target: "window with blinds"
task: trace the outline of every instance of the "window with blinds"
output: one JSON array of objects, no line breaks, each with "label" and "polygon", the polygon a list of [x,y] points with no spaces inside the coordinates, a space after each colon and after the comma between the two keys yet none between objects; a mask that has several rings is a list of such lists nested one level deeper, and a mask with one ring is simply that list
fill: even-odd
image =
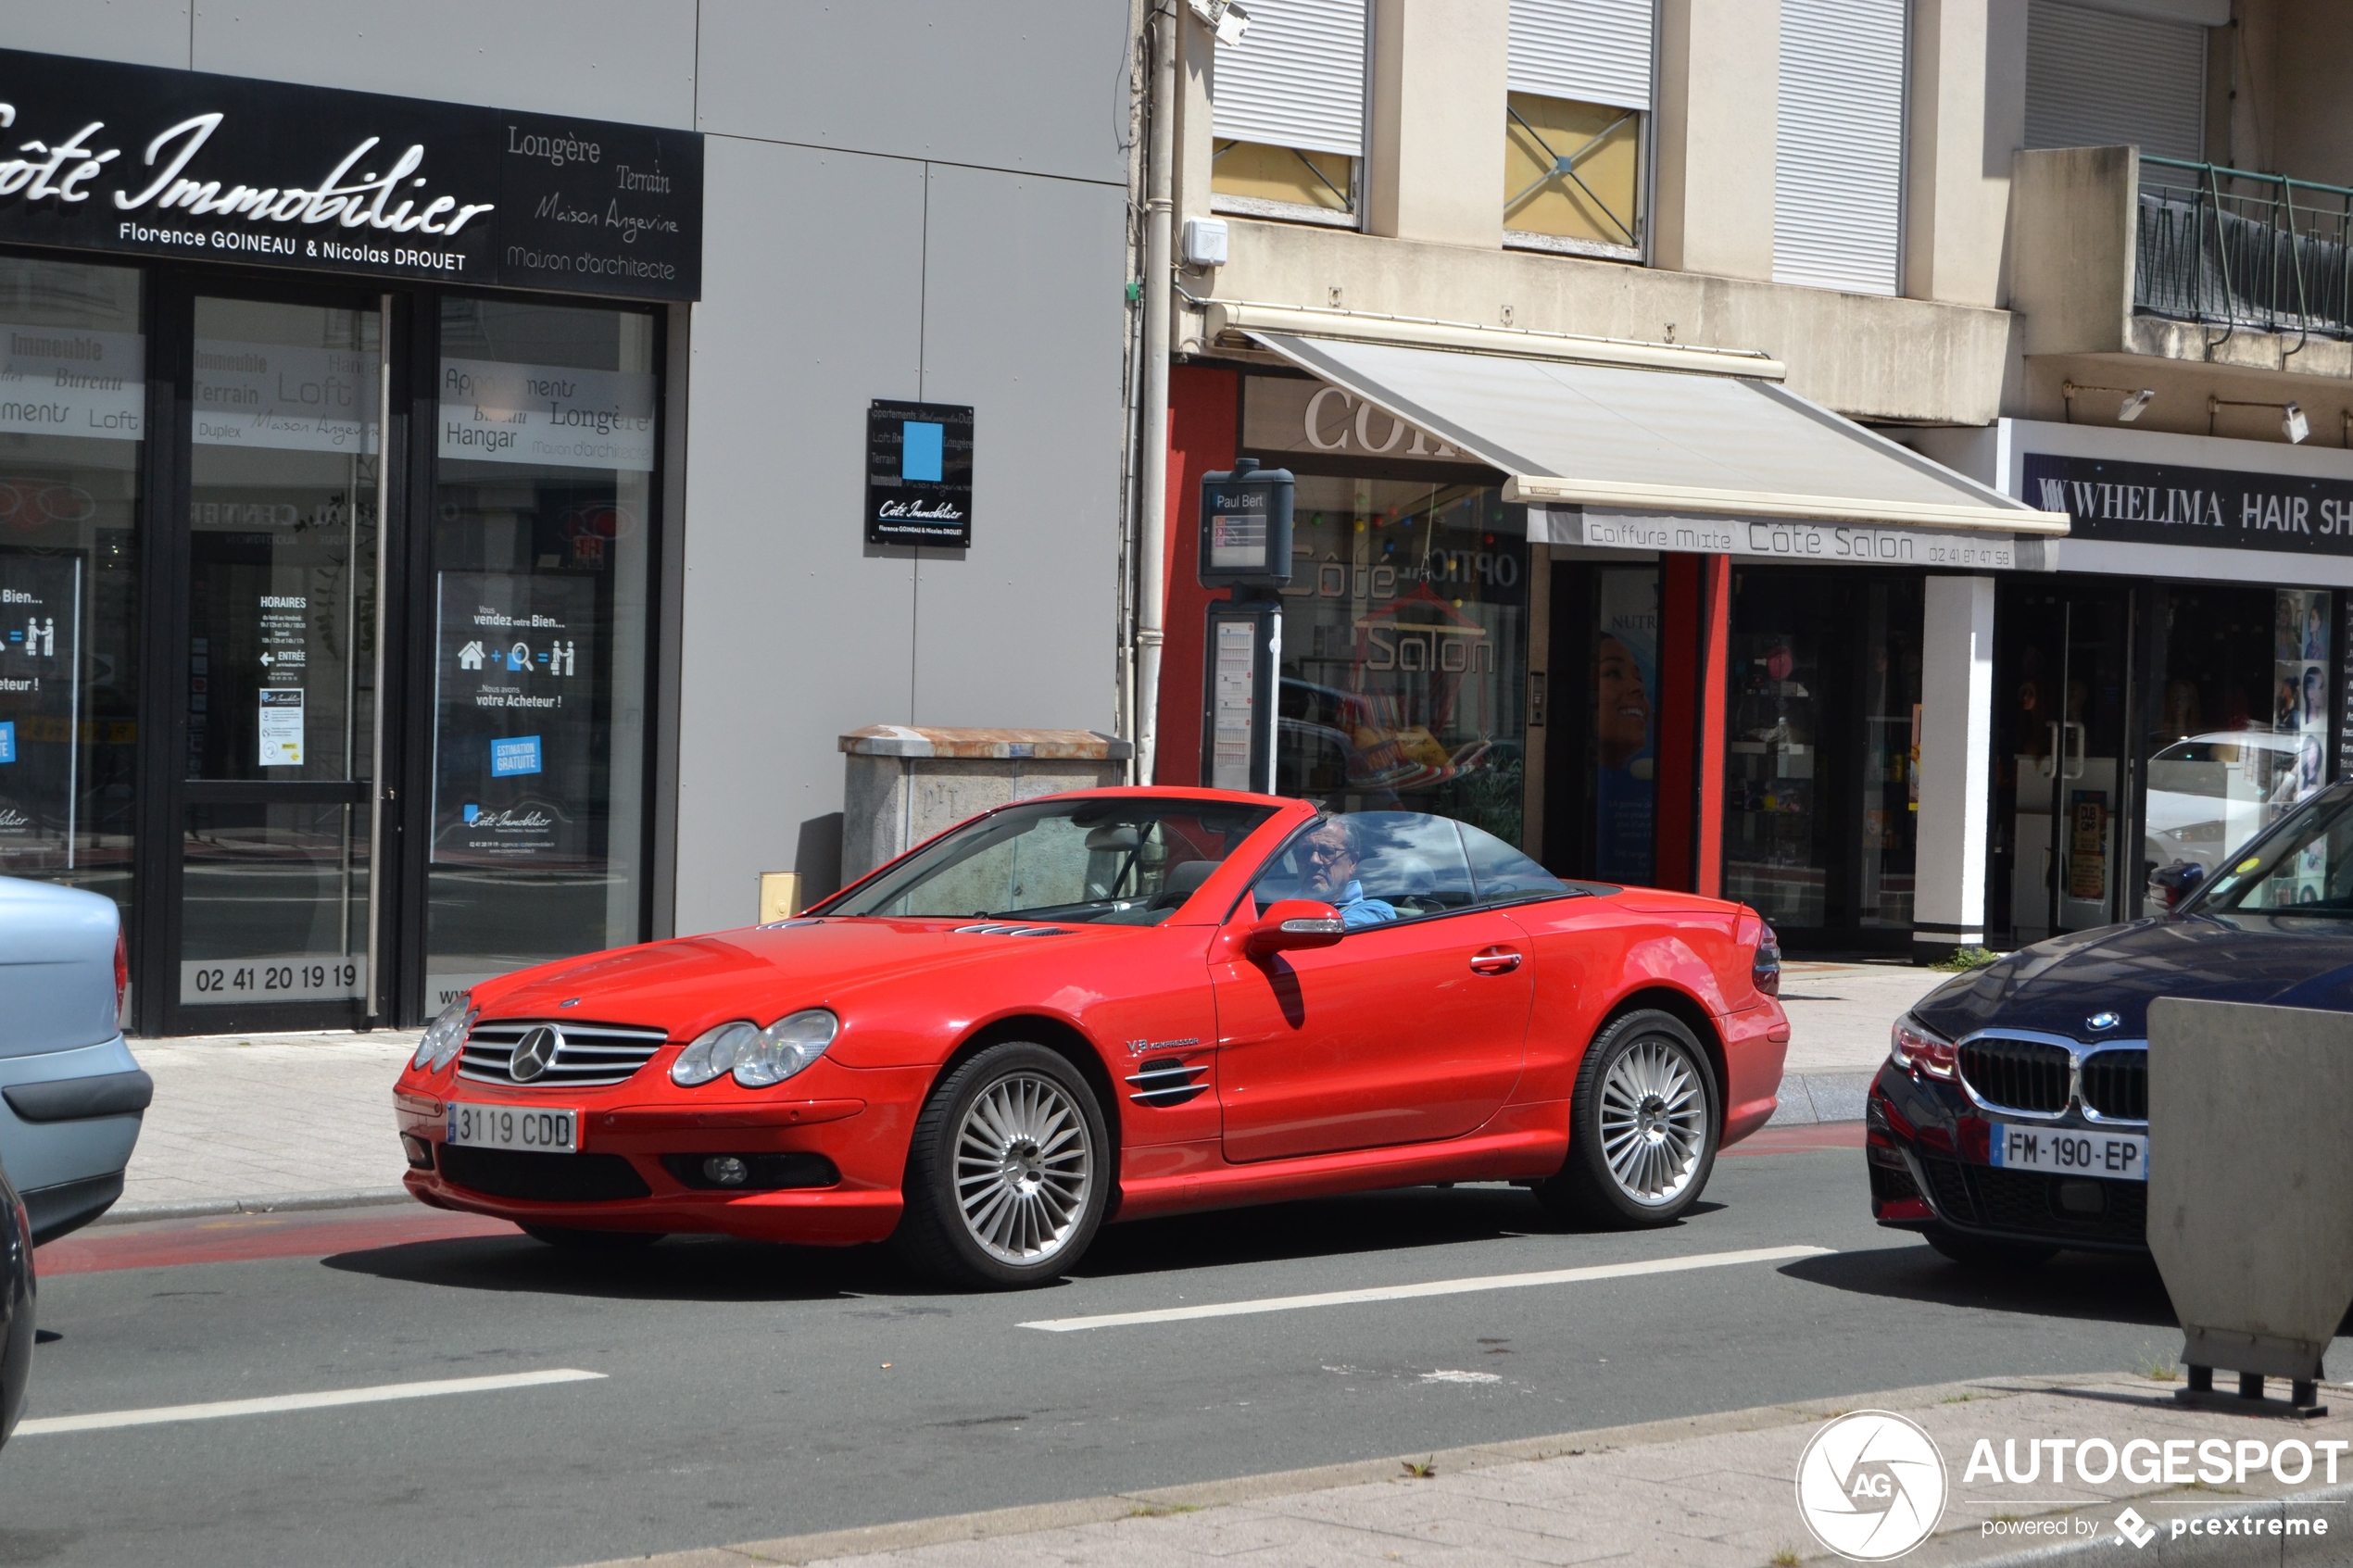
[{"label": "window with blinds", "polygon": [[1357,207],[1358,173],[1365,142],[1367,0],[1252,0],[1250,28],[1240,44],[1218,47],[1212,80],[1214,108],[1213,205],[1217,210],[1353,225]]},{"label": "window with blinds", "polygon": [[2203,158],[2207,29],[2195,25],[2140,18],[2054,0],[2030,0],[2027,52],[2025,142],[2032,148],[2136,144],[2146,155],[2196,161]]},{"label": "window with blinds", "polygon": [[1776,282],[1879,295],[1899,293],[1908,0],[1782,0],[1776,154],[1773,276]]},{"label": "window with blinds", "polygon": [[1623,259],[1640,259],[1642,119],[1652,102],[1654,0],[1511,0],[1503,223],[1507,245]]}]

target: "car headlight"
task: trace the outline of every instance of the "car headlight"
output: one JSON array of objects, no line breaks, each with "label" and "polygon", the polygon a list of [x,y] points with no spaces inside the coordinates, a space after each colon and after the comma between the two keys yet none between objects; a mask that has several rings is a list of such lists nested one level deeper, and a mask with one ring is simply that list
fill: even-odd
[{"label": "car headlight", "polygon": [[412,1058],[412,1068],[435,1072],[441,1071],[458,1055],[473,1022],[480,1014],[471,1006],[471,996],[469,992],[460,994],[426,1029]]},{"label": "car headlight", "polygon": [[1896,1019],[1891,1032],[1891,1058],[1898,1066],[1942,1079],[1951,1079],[1956,1073],[1957,1050],[1955,1044],[1926,1029],[1908,1012]]},{"label": "car headlight", "polygon": [[680,1086],[694,1087],[732,1073],[736,1083],[745,1087],[765,1087],[792,1077],[821,1057],[836,1036],[839,1023],[835,1015],[825,1010],[807,1010],[783,1017],[763,1030],[744,1020],[716,1025],[693,1040],[672,1064],[671,1077]]},{"label": "car headlight", "polygon": [[671,1077],[676,1085],[690,1087],[705,1084],[729,1072],[739,1058],[757,1043],[760,1033],[756,1025],[736,1020],[707,1030],[686,1047],[671,1066]]},{"label": "car headlight", "polygon": [[736,1083],[747,1087],[764,1087],[790,1078],[815,1061],[831,1044],[837,1031],[837,1019],[829,1011],[820,1009],[790,1013],[759,1033],[757,1043],[749,1051],[737,1057],[732,1069]]}]

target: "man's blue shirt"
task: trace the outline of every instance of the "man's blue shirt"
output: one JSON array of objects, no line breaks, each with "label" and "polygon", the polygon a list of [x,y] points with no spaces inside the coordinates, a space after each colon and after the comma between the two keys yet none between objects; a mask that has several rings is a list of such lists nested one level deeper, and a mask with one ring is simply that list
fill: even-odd
[{"label": "man's blue shirt", "polygon": [[1382,900],[1365,897],[1360,880],[1351,880],[1333,903],[1342,918],[1344,928],[1352,931],[1395,921],[1400,917],[1393,906]]}]

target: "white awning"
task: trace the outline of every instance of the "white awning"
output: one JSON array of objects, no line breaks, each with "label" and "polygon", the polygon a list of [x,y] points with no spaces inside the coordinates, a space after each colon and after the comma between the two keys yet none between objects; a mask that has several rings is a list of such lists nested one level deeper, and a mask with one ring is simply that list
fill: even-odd
[{"label": "white awning", "polygon": [[[1542,334],[1491,332],[1499,351],[1486,352],[1487,329],[1448,328],[1443,346],[1285,330],[1314,313],[1265,311],[1213,307],[1212,328],[1238,332],[1266,350],[1506,473],[1504,500],[1547,508],[1585,507],[1609,513],[1660,513],[1686,519],[1755,519],[2007,535],[2064,536],[2068,515],[2040,510],[1965,477],[1774,383],[1780,367],[1761,358],[1596,343],[1590,348]],[[1377,320],[1340,329],[1376,334]]]}]

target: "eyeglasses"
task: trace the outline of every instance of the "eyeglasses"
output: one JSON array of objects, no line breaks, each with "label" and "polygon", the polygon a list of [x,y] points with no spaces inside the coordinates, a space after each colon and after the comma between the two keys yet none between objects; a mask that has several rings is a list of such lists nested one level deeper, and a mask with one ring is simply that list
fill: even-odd
[{"label": "eyeglasses", "polygon": [[1315,861],[1327,861],[1351,858],[1346,845],[1322,842],[1309,842],[1302,847],[1304,854],[1308,859]]}]

